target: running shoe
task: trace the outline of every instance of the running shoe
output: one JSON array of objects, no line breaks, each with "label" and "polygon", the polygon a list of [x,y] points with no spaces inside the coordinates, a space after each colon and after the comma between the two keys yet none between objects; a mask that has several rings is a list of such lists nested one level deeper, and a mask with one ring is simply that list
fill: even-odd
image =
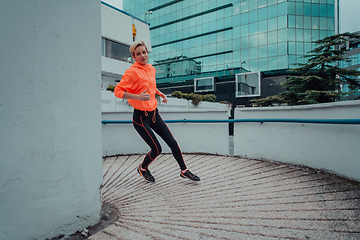
[{"label": "running shoe", "polygon": [[200,181],[200,178],[192,173],[188,170],[184,173],[183,174],[181,170],[180,175],[180,176],[184,178],[187,178],[193,181]]},{"label": "running shoe", "polygon": [[141,170],[141,164],[140,164],[137,169],[137,171],[146,181],[151,182],[155,182],[155,178],[153,177],[148,169],[144,171]]}]

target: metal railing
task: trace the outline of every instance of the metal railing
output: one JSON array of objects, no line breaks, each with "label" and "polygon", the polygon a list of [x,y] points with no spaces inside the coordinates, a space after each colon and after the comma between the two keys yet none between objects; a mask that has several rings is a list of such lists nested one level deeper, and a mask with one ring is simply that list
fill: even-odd
[{"label": "metal railing", "polygon": [[[249,122],[257,122],[261,123],[268,122],[272,122],[295,123],[300,123],[323,124],[356,124],[354,125],[360,124],[360,119],[298,119],[276,118],[269,118],[267,119],[236,119],[214,120],[192,120],[188,119],[176,120],[163,120],[167,123],[226,123]],[[126,120],[104,120],[103,119],[102,124],[106,125],[107,124],[128,124],[132,123],[132,121]]]}]

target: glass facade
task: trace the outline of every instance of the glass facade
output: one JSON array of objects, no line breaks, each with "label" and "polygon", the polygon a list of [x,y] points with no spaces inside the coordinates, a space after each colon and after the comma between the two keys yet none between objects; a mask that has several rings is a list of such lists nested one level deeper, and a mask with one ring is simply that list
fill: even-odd
[{"label": "glass facade", "polygon": [[335,0],[172,0],[123,0],[124,10],[129,13],[149,22],[152,47],[149,61],[157,70],[157,83],[174,83],[204,77],[219,77],[233,75],[237,73],[248,72],[282,70],[292,68],[294,63],[303,63],[302,56],[313,48],[313,41],[335,34]]}]

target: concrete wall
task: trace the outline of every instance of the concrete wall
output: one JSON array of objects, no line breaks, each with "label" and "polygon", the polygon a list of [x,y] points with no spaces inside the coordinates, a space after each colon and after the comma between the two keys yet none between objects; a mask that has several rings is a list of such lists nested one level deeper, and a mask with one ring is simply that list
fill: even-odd
[{"label": "concrete wall", "polygon": [[135,39],[138,40],[143,40],[147,46],[149,51],[151,52],[151,46],[149,29],[149,25],[130,16],[121,11],[115,7],[111,7],[105,4],[101,4],[101,35],[106,38],[122,43],[129,45],[133,42],[132,25],[133,23],[137,29],[137,33]]},{"label": "concrete wall", "polygon": [[[229,144],[228,125],[225,123],[168,123],[168,126],[183,152],[200,152],[229,155]],[[201,102],[199,106],[194,106],[190,101],[179,99],[169,98],[167,104],[162,103],[158,105],[159,112],[164,120],[169,120],[190,119],[194,120],[213,119],[228,119],[229,113],[229,109],[225,104]],[[147,153],[150,149],[138,134],[131,124],[115,124],[103,125],[103,156],[109,156],[119,154]],[[112,93],[108,91],[103,91],[103,101],[102,106],[103,112],[102,116],[103,120],[125,120],[132,121],[133,108],[127,104],[126,100],[116,99]],[[172,152],[159,136],[159,140],[163,148],[163,153],[168,153]]]},{"label": "concrete wall", "polygon": [[80,1],[1,1],[0,6],[0,57],[0,109],[1,113],[0,134],[0,240],[19,240],[52,238],[61,234],[70,234],[99,222],[101,205],[99,187],[102,182],[100,80],[101,72],[100,49],[101,45],[100,2],[96,0]]},{"label": "concrete wall", "polygon": [[[234,151],[235,155],[259,159],[273,160],[288,163],[304,165],[318,169],[322,169],[360,181],[359,145],[360,139],[360,125],[354,125],[309,124],[293,123],[235,123],[234,138]],[[360,119],[360,101],[352,101],[348,102],[330,103],[313,105],[290,107],[244,108],[235,110],[235,119],[286,118],[313,119]]]}]

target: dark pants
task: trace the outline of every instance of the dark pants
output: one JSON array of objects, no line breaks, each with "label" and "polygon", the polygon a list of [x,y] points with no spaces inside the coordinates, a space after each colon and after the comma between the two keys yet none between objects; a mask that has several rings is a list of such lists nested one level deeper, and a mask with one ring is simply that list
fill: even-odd
[{"label": "dark pants", "polygon": [[133,115],[133,125],[136,130],[146,143],[150,146],[151,150],[145,157],[141,167],[146,170],[150,163],[160,154],[162,150],[161,146],[156,137],[154,133],[155,132],[165,141],[170,148],[174,157],[180,166],[181,170],[185,170],[187,168],[184,162],[181,151],[176,141],[165,123],[162,119],[158,112],[158,108],[150,112],[142,111],[135,109]]}]

